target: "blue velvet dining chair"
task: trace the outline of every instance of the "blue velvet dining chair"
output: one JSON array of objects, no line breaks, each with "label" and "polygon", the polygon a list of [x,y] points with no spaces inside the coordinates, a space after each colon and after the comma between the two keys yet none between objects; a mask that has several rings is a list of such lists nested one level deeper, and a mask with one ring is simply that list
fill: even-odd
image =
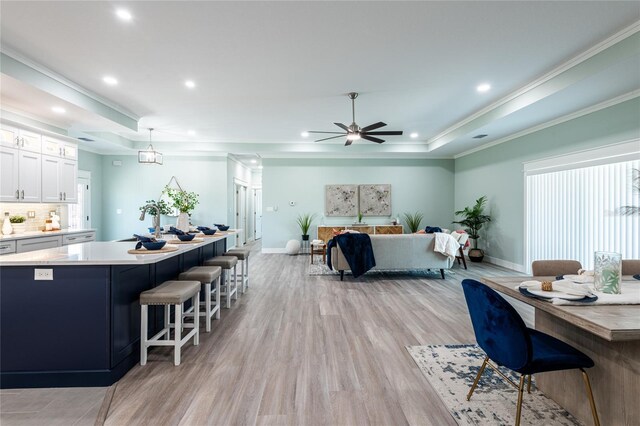
[{"label": "blue velvet dining chair", "polygon": [[[486,367],[491,368],[518,389],[518,396],[515,426],[520,424],[523,394],[525,379],[529,378],[527,390],[530,394],[531,382],[531,375],[544,372],[573,369],[579,369],[583,377],[595,425],[599,426],[599,420],[588,375],[584,369],[592,367],[594,363],[588,356],[569,345],[549,335],[527,327],[522,319],[512,306],[496,292],[480,282],[470,279],[464,279],[462,285],[477,342],[486,354],[484,361],[466,398],[470,399]],[[500,371],[490,361],[520,374],[519,385]]]}]

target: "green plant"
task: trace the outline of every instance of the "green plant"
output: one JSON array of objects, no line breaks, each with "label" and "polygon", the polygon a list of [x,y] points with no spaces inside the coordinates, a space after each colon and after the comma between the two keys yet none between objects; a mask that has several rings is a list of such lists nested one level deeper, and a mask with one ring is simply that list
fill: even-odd
[{"label": "green plant", "polygon": [[173,207],[175,207],[179,212],[184,213],[191,213],[194,209],[199,203],[198,194],[194,192],[181,191],[181,190],[165,187],[165,191],[167,195],[173,203]]},{"label": "green plant", "polygon": [[474,207],[466,207],[462,210],[456,211],[455,216],[463,216],[463,219],[459,221],[454,221],[453,223],[462,225],[466,227],[465,231],[469,234],[469,238],[473,240],[474,249],[477,249],[477,241],[480,237],[479,232],[484,224],[491,221],[491,216],[484,214],[484,209],[486,202],[486,196],[483,196],[476,200]]},{"label": "green plant", "polygon": [[11,216],[9,219],[10,223],[22,223],[26,221],[26,217],[19,215],[14,215],[16,216]]},{"label": "green plant", "polygon": [[420,227],[420,225],[423,219],[423,214],[419,212],[416,212],[412,214],[410,213],[404,213],[404,218],[407,225],[411,233],[416,233]]},{"label": "green plant", "polygon": [[[628,216],[640,215],[640,206],[626,205],[628,206],[621,206],[618,210],[620,214]],[[640,195],[640,169],[633,169],[633,173],[632,184],[633,190]]]},{"label": "green plant", "polygon": [[362,223],[362,220],[363,216],[362,212],[358,212],[357,219],[358,217],[358,223]]},{"label": "green plant", "polygon": [[[141,206],[139,208],[140,212],[144,210],[146,205],[151,204],[156,204],[158,207],[160,215],[166,215],[170,214],[172,210],[166,201],[162,200],[157,201],[153,200],[148,200]],[[152,215],[157,215],[156,208],[150,206],[147,210],[148,213]]]},{"label": "green plant", "polygon": [[315,218],[315,214],[311,214],[305,213],[306,214],[298,215],[298,216],[296,221],[302,233],[302,235],[307,235],[314,218]]}]

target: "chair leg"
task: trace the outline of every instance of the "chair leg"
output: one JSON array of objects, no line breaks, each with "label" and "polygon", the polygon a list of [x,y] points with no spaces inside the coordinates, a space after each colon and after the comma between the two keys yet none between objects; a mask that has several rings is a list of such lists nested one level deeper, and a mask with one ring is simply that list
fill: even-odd
[{"label": "chair leg", "polygon": [[216,304],[217,308],[216,315],[216,319],[220,319],[221,302],[221,298],[220,294],[221,290],[221,277],[219,276],[216,280]]},{"label": "chair leg", "polygon": [[582,369],[580,369],[584,380],[589,400],[593,418],[595,426],[600,426],[600,424],[595,403],[589,378],[586,372]]},{"label": "chair leg", "polygon": [[529,374],[528,377],[528,382],[527,391],[530,395],[531,391],[531,383],[532,377],[531,379],[531,374]]},{"label": "chair leg", "polygon": [[442,279],[445,279],[445,274],[444,269],[440,269],[440,271]]},{"label": "chair leg", "polygon": [[465,258],[464,253],[462,245],[459,249],[460,254],[460,258],[458,259],[458,263],[460,263],[460,259],[462,260],[465,270],[467,269],[466,259]]},{"label": "chair leg", "polygon": [[484,361],[480,369],[472,386],[469,391],[467,396],[467,400],[469,401],[485,369],[489,358],[489,356],[485,357]]},{"label": "chair leg", "polygon": [[[193,340],[194,347],[199,345],[199,338],[200,304],[200,292],[197,292],[195,296],[191,299],[194,307],[194,326],[195,332]],[[208,316],[207,318],[207,324],[210,324]]]},{"label": "chair leg", "polygon": [[518,390],[518,397],[517,408],[515,425],[518,426],[520,425],[520,421],[522,408],[523,392],[525,380],[525,375],[522,375],[520,378]]},{"label": "chair leg", "polygon": [[181,329],[182,331],[182,304],[175,304],[175,318],[174,323],[175,323],[174,346],[174,365],[176,366],[180,365],[181,360],[180,353],[181,348],[180,344],[182,336]]},{"label": "chair leg", "polygon": [[237,272],[237,265],[233,267],[234,274],[234,278],[233,279],[235,291],[234,296],[234,300],[237,300],[238,298],[239,293],[240,289],[238,289]]},{"label": "chair leg", "polygon": [[140,350],[140,365],[146,365],[147,361],[147,344],[148,336],[148,305],[141,305],[141,327]]}]

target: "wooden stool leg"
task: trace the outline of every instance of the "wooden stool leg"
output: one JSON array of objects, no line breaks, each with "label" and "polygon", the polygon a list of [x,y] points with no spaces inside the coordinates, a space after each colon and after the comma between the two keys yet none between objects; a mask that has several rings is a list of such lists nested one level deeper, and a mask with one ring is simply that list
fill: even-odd
[{"label": "wooden stool leg", "polygon": [[245,293],[244,280],[244,272],[245,274],[244,267],[244,261],[241,261],[241,275],[241,290],[243,294]]},{"label": "wooden stool leg", "polygon": [[237,300],[238,298],[238,294],[239,292],[237,284],[237,266],[235,266],[233,267],[234,275],[234,285],[235,289],[234,300]]},{"label": "wooden stool leg", "polygon": [[247,288],[249,288],[249,257],[247,257],[246,260],[246,279],[247,277],[246,284]]},{"label": "wooden stool leg", "polygon": [[[200,292],[197,292],[192,299],[192,301],[194,308],[194,328],[195,332],[193,340],[194,347],[199,345],[199,331],[200,309]],[[206,323],[209,324],[209,321]]]},{"label": "wooden stool leg", "polygon": [[164,327],[166,330],[166,332],[164,336],[164,340],[169,340],[170,338],[170,305],[165,305],[164,308]]},{"label": "wooden stool leg", "polygon": [[224,278],[224,283],[226,290],[226,308],[230,310],[231,300],[230,293],[231,289],[230,284],[230,270],[227,272],[226,270],[222,270],[222,275]]},{"label": "wooden stool leg", "polygon": [[181,360],[180,353],[181,346],[180,346],[182,331],[181,333],[182,327],[182,304],[176,304],[175,307],[175,320],[174,349],[174,365],[176,366],[180,365]]},{"label": "wooden stool leg", "polygon": [[221,302],[221,298],[220,294],[221,290],[220,291],[221,285],[221,277],[219,276],[216,280],[216,304],[217,308],[216,315],[216,319],[220,319]]},{"label": "wooden stool leg", "polygon": [[210,320],[211,312],[211,283],[206,283],[205,286],[205,331],[210,333],[211,329],[211,318]]},{"label": "wooden stool leg", "polygon": [[147,347],[148,331],[147,333],[148,325],[148,305],[141,305],[141,326],[140,349],[140,365],[146,365],[147,359]]}]

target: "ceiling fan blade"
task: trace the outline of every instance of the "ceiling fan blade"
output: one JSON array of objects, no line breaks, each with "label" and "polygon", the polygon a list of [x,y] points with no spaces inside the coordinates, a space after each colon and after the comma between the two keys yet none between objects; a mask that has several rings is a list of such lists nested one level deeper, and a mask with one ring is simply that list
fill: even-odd
[{"label": "ceiling fan blade", "polygon": [[327,140],[332,139],[344,137],[344,134],[339,134],[341,135],[326,138],[318,140],[313,141],[315,142],[318,142]]},{"label": "ceiling fan blade", "polygon": [[335,132],[319,131],[309,131],[306,133],[317,133],[334,134],[346,134],[343,132]]},{"label": "ceiling fan blade", "polygon": [[349,146],[351,145],[353,141],[348,139],[347,138],[345,145],[345,146]]},{"label": "ceiling fan blade", "polygon": [[382,122],[379,122],[372,124],[361,129],[362,132],[366,132],[370,130],[374,130],[378,128],[380,128],[386,126],[386,123]]},{"label": "ceiling fan blade", "polygon": [[403,133],[403,131],[378,131],[376,132],[360,132],[369,135],[384,135],[388,136],[395,135],[402,135]]},{"label": "ceiling fan blade", "polygon": [[333,123],[337,126],[348,132],[349,130],[348,126],[344,125],[346,124],[338,123]]},{"label": "ceiling fan blade", "polygon": [[367,140],[377,143],[380,143],[378,144],[385,142],[383,139],[380,139],[375,137],[369,136],[365,134],[361,134],[361,138]]}]

